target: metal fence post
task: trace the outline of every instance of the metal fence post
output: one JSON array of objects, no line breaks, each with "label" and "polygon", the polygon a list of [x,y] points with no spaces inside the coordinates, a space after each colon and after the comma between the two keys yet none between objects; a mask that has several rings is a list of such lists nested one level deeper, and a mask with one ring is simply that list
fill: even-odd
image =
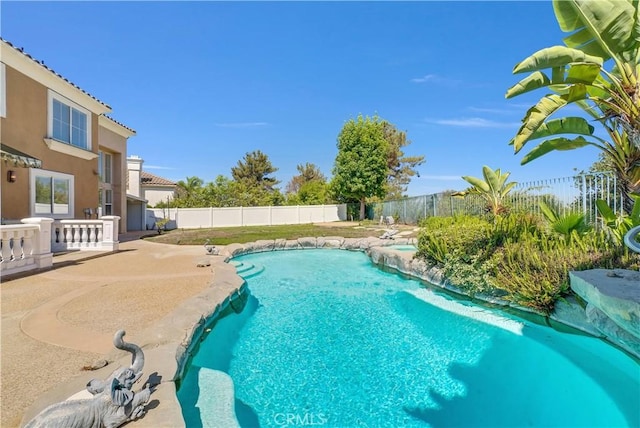
[{"label": "metal fence post", "polygon": [[587,204],[586,183],[586,177],[583,173],[581,176],[582,180],[582,210],[586,218],[587,210]]}]

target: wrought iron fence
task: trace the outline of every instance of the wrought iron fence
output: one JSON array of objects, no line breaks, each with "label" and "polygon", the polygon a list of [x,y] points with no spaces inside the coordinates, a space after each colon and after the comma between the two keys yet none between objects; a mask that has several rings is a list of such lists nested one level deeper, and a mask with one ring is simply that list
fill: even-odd
[{"label": "wrought iron fence", "polygon": [[[598,216],[595,200],[604,199],[617,215],[622,213],[622,196],[618,189],[615,175],[611,173],[595,173],[593,174],[582,174],[571,177],[557,178],[518,183],[507,197],[505,203],[513,211],[540,213],[540,201],[544,201],[559,213],[582,212],[590,224],[596,224]],[[367,208],[367,219],[378,219],[384,216],[394,216],[400,223],[415,224],[425,218],[435,216],[449,216],[461,214],[480,214],[485,212],[486,204],[480,196],[471,194],[464,197],[453,196],[445,192],[371,204]],[[348,207],[348,212],[357,213],[357,207]],[[357,219],[357,214],[351,216]]]}]

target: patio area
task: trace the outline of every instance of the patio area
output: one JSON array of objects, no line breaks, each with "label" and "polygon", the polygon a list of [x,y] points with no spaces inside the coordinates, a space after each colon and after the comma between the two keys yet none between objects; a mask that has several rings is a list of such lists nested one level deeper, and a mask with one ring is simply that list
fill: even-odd
[{"label": "patio area", "polygon": [[[120,251],[106,253],[74,252],[53,256],[53,269],[34,274],[3,278],[0,290],[2,319],[1,392],[1,427],[18,427],[23,417],[30,418],[29,409],[33,406],[42,408],[50,403],[60,401],[83,389],[89,379],[104,378],[119,365],[128,365],[130,356],[113,348],[113,334],[119,329],[127,330],[125,340],[141,345],[147,358],[142,382],[155,372],[162,382],[151,397],[153,409],[144,418],[129,426],[176,426],[182,419],[165,404],[175,401],[175,387],[171,379],[176,370],[175,354],[176,344],[182,342],[197,319],[180,319],[180,315],[169,315],[190,298],[205,292],[210,306],[214,307],[213,299],[221,302],[241,284],[232,267],[223,263],[223,257],[206,255],[203,246],[178,246],[150,243],[139,239],[145,232],[120,235]],[[85,370],[105,360],[115,363],[96,371]],[[214,278],[214,265],[222,265],[215,270],[216,287],[210,287]],[[210,262],[211,266],[197,267],[203,261]]]}]

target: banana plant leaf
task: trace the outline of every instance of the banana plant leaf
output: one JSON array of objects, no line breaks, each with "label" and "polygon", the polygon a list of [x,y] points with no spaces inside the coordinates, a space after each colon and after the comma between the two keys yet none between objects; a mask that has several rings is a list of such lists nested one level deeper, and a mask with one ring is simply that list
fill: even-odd
[{"label": "banana plant leaf", "polygon": [[534,106],[528,110],[521,127],[513,140],[513,144],[515,153],[518,153],[533,134],[541,125],[546,119],[558,110],[568,104],[566,97],[554,94],[551,94],[544,97]]},{"label": "banana plant leaf", "polygon": [[544,87],[546,87],[552,84],[550,80],[547,75],[540,71],[536,71],[531,74],[523,79],[507,90],[506,96],[504,97],[508,99],[524,93],[528,92]]},{"label": "banana plant leaf", "polygon": [[625,0],[603,0],[591,1],[569,0],[553,0],[553,6],[557,21],[562,31],[572,33],[564,39],[565,44],[571,48],[579,49],[586,54],[600,57],[606,60],[618,54],[633,49],[638,42],[636,38],[638,34],[638,21],[633,1]]},{"label": "banana plant leaf", "polygon": [[614,212],[609,206],[606,201],[601,199],[596,199],[596,206],[600,214],[603,218],[606,223],[614,222],[617,218]]},{"label": "banana plant leaf", "polygon": [[587,120],[581,117],[567,117],[563,118],[553,119],[544,123],[531,135],[530,140],[549,137],[550,136],[564,134],[574,134],[588,136],[592,136],[595,129],[594,126],[590,125]]},{"label": "banana plant leaf", "polygon": [[510,173],[502,175],[500,169],[496,169],[494,172],[489,166],[483,166],[483,175],[487,184],[488,184],[490,191],[495,194],[499,192]]},{"label": "banana plant leaf", "polygon": [[521,162],[522,166],[554,150],[565,151],[583,147],[594,143],[587,140],[580,136],[574,139],[570,139],[562,137],[546,140],[541,143],[524,156]]},{"label": "banana plant leaf", "polygon": [[566,83],[579,83],[587,85],[592,85],[599,75],[601,70],[601,66],[597,64],[589,63],[577,63],[571,64],[567,72]]},{"label": "banana plant leaf", "polygon": [[466,181],[476,188],[484,192],[489,192],[490,188],[487,182],[479,178],[471,176],[462,176],[462,179]]},{"label": "banana plant leaf", "polygon": [[513,70],[513,74],[537,71],[550,68],[566,66],[572,63],[590,63],[598,65],[600,68],[603,64],[603,60],[599,57],[585,54],[583,51],[563,46],[555,46],[539,50],[516,65]]}]

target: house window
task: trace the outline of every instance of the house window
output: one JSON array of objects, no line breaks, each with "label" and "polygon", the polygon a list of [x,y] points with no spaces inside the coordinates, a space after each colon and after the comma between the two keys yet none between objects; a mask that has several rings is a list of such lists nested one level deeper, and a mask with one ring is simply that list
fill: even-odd
[{"label": "house window", "polygon": [[100,179],[99,190],[99,202],[102,209],[102,215],[113,215],[113,201],[112,178],[112,163],[113,155],[107,152],[99,151],[98,170]]},{"label": "house window", "polygon": [[41,216],[45,215],[57,218],[73,216],[74,177],[71,175],[36,169],[31,169],[31,183],[32,195],[31,199],[32,211],[35,216]]},{"label": "house window", "polygon": [[99,154],[99,176],[102,183],[112,183],[112,155],[106,152],[100,151]]},{"label": "house window", "polygon": [[113,193],[111,189],[99,189],[99,202],[101,210],[101,215],[113,215]]},{"label": "house window", "polygon": [[49,134],[52,139],[86,150],[91,150],[90,127],[90,121],[91,115],[89,111],[53,92],[49,90]]},{"label": "house window", "polygon": [[113,215],[113,211],[112,209],[113,205],[113,201],[112,190],[106,189],[105,191],[104,214],[105,215]]}]

